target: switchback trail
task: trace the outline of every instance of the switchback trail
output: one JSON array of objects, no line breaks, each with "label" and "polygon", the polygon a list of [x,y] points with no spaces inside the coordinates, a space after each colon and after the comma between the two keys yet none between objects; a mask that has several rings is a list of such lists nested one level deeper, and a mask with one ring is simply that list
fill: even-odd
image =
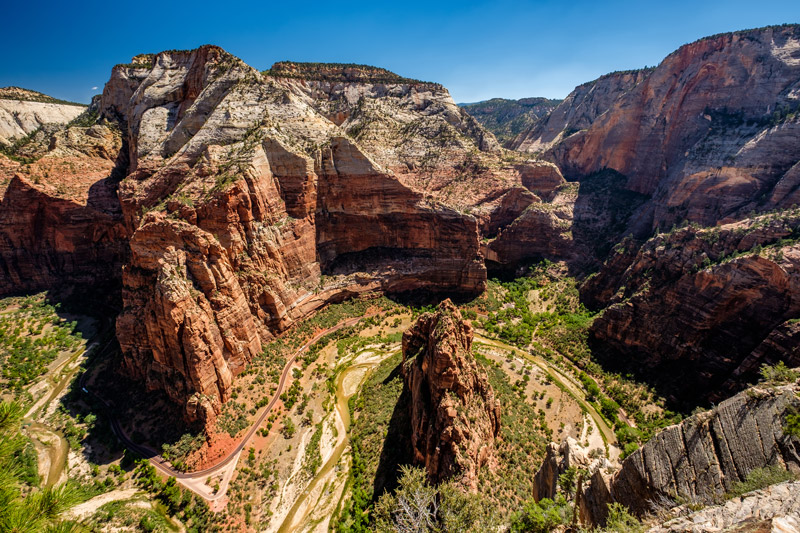
[{"label": "switchback trail", "polygon": [[[381,314],[378,312],[345,320],[334,326],[318,333],[297,350],[287,362],[281,374],[278,386],[270,402],[253,424],[237,446],[223,459],[213,466],[199,471],[189,472],[182,472],[174,469],[171,464],[151,448],[133,442],[121,427],[118,420],[114,415],[111,407],[102,397],[84,387],[89,372],[84,372],[79,383],[83,391],[98,400],[104,408],[108,417],[113,432],[125,446],[147,459],[159,471],[164,474],[185,481],[182,484],[208,501],[217,500],[224,496],[225,490],[209,495],[199,490],[194,486],[185,482],[202,479],[219,472],[236,460],[241,452],[269,414],[277,402],[289,377],[291,369],[299,356],[324,336],[343,328],[354,325],[360,321]],[[101,351],[106,351],[114,339],[110,339],[103,347]]]}]

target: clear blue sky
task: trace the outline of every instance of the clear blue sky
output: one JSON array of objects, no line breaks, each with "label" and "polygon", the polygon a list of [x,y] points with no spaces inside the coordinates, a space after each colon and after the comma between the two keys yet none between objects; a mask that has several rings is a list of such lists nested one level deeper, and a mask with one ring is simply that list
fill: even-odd
[{"label": "clear blue sky", "polygon": [[316,1],[239,3],[234,1],[194,2],[178,7],[166,1],[120,2],[36,2],[30,0],[5,2],[1,35],[0,86],[15,85],[42,91],[58,98],[86,102],[103,88],[113,64],[127,62],[137,53],[193,48],[206,43],[218,44],[256,68],[265,69],[278,60],[364,63],[382,66],[405,76],[444,83],[458,103],[498,97],[517,98],[529,96],[564,97],[574,86],[608,72],[656,64],[678,46],[710,34],[780,23],[800,22],[800,0],[598,1],[477,2],[473,1]]}]

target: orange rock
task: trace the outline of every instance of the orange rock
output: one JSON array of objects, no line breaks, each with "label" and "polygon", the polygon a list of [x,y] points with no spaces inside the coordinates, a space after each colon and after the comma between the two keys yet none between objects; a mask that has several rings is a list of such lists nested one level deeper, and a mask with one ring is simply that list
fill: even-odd
[{"label": "orange rock", "polygon": [[500,404],[495,398],[485,371],[478,366],[471,352],[472,328],[462,318],[459,311],[450,300],[444,300],[435,312],[422,315],[412,327],[404,333],[402,342],[404,387],[409,399],[409,409],[411,421],[411,444],[414,463],[424,466],[432,484],[453,479],[471,492],[477,491],[478,470],[485,466],[491,467],[494,462],[494,440],[498,437],[500,428]]}]

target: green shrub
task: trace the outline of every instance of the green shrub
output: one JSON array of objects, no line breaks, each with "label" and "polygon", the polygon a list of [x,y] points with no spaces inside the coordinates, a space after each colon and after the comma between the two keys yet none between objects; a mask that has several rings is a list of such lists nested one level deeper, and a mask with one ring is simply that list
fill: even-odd
[{"label": "green shrub", "polygon": [[787,383],[795,381],[798,379],[798,372],[795,371],[787,367],[783,361],[782,361],[772,366],[761,364],[760,373],[763,381],[774,384]]},{"label": "green shrub", "polygon": [[513,533],[548,533],[558,526],[569,523],[572,513],[571,507],[561,495],[554,501],[546,498],[539,501],[530,500],[524,504],[523,509],[512,515],[509,531]]},{"label": "green shrub", "polygon": [[610,533],[641,533],[645,531],[645,526],[635,517],[629,513],[628,509],[623,505],[617,502],[608,505],[608,514],[606,526],[602,531]]},{"label": "green shrub", "polygon": [[795,477],[792,473],[778,465],[772,465],[766,467],[753,469],[748,473],[745,481],[735,483],[726,496],[730,498],[738,497],[750,492],[764,488],[775,484],[794,479]]},{"label": "green shrub", "polygon": [[784,433],[789,436],[800,438],[800,412],[796,407],[792,406],[787,409],[787,413],[785,418]]}]

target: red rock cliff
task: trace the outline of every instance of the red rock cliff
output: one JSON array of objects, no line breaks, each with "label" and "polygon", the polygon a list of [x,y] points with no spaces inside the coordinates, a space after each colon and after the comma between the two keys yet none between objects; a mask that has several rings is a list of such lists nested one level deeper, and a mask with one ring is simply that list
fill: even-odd
[{"label": "red rock cliff", "polygon": [[[204,47],[194,51],[162,53],[150,58],[146,69],[139,64],[116,67],[100,104],[105,116],[118,119],[127,131],[131,172],[120,185],[120,199],[131,239],[131,259],[123,274],[124,311],[117,320],[117,333],[123,350],[124,370],[152,387],[166,390],[175,401],[186,406],[187,417],[210,422],[229,396],[232,380],[261,348],[262,342],[325,304],[369,290],[396,292],[418,290],[476,293],[484,288],[486,276],[478,248],[477,220],[435,202],[408,187],[374,161],[348,135],[300,97],[216,47]],[[322,286],[320,273],[330,274]]]},{"label": "red rock cliff", "polygon": [[707,225],[729,217],[740,217],[751,210],[790,206],[800,200],[798,195],[800,150],[796,140],[800,130],[800,91],[800,25],[789,25],[727,34],[706,38],[678,49],[635,86],[620,96],[612,106],[586,129],[566,139],[551,149],[550,155],[567,176],[585,176],[606,168],[616,170],[627,177],[629,190],[653,196],[652,226],[667,227],[684,219]]}]

